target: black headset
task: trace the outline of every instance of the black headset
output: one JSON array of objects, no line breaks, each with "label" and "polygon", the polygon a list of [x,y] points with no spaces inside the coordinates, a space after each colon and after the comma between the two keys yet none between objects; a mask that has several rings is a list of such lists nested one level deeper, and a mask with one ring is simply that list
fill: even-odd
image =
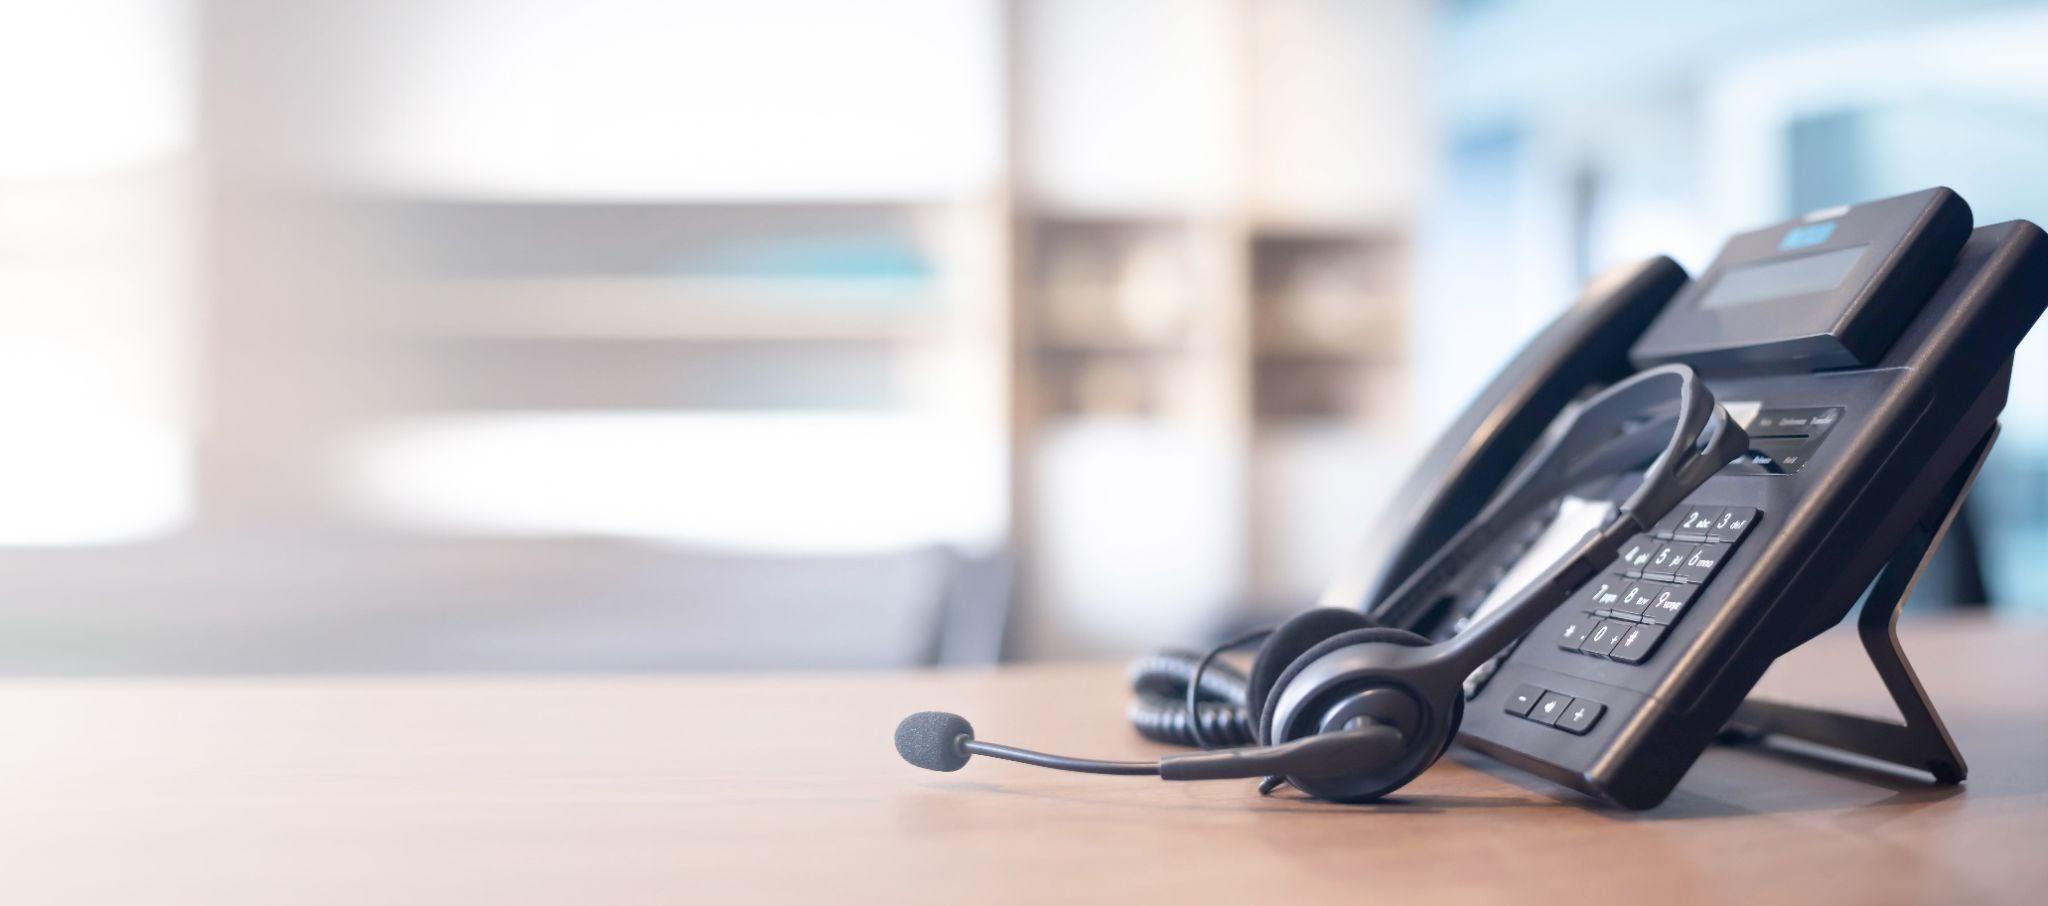
[{"label": "black headset", "polygon": [[[1168,654],[1140,663],[1131,720],[1148,737],[1181,744],[1235,746],[1145,762],[1111,762],[1057,756],[979,741],[966,719],[945,712],[920,712],[901,721],[894,736],[898,753],[912,765],[938,771],[956,771],[977,754],[1056,769],[1105,774],[1155,775],[1170,780],[1266,777],[1265,792],[1284,782],[1311,796],[1338,802],[1363,802],[1385,797],[1436,762],[1456,736],[1464,712],[1464,678],[1533,628],[1604,567],[1633,535],[1644,533],[1720,468],[1748,449],[1748,437],[1688,366],[1668,365],[1643,371],[1602,391],[1556,419],[1522,466],[1477,517],[1382,600],[1363,611],[1323,607],[1297,615],[1272,630],[1230,640],[1202,657]],[[1590,533],[1507,602],[1441,643],[1404,629],[1376,625],[1366,613],[1411,614],[1432,601],[1514,525],[1588,480],[1631,472],[1649,462],[1643,478],[1605,526]],[[1248,674],[1209,665],[1219,652],[1264,639]]]}]

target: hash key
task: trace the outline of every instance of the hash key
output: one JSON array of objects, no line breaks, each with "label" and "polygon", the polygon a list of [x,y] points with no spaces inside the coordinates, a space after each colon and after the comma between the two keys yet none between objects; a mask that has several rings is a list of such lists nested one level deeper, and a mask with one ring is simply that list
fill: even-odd
[{"label": "hash key", "polygon": [[1632,626],[1622,634],[1618,643],[1608,656],[1612,659],[1623,663],[1634,664],[1643,663],[1653,652],[1667,630],[1666,626],[1654,624],[1641,624]]}]

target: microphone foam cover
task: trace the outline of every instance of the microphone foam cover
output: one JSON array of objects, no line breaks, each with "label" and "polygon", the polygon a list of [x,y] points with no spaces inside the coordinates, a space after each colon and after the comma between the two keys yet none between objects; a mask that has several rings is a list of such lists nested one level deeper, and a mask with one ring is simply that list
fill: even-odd
[{"label": "microphone foam cover", "polygon": [[926,711],[913,714],[902,720],[896,729],[894,738],[896,750],[903,759],[911,764],[928,770],[948,772],[960,770],[971,757],[959,747],[958,740],[962,735],[972,739],[973,731],[970,723],[958,715],[945,712]]}]

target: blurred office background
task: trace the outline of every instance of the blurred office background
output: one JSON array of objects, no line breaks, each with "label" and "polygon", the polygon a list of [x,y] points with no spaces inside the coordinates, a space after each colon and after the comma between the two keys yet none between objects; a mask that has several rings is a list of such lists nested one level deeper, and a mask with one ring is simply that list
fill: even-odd
[{"label": "blurred office background", "polygon": [[[1641,3],[1616,0],[376,0],[0,0],[0,495],[0,673],[309,672],[859,666],[1101,655],[1185,642],[1305,606],[1362,539],[1412,459],[1495,367],[1604,267],[1660,252],[1701,270],[1726,234],[1815,208],[1946,183],[1970,199],[1980,223],[2048,215],[2048,5],[1980,2]],[[2048,336],[2025,347],[2003,435],[1973,512],[1994,608],[2048,614]]]}]

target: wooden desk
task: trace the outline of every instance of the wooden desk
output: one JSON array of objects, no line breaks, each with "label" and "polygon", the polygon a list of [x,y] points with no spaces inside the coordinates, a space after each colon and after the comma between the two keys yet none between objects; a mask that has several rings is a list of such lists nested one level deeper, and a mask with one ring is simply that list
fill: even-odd
[{"label": "wooden desk", "polygon": [[[1643,814],[1602,809],[1464,752],[1435,767],[1397,804],[1349,808],[1255,795],[1250,782],[1191,784],[1054,774],[982,759],[951,776],[919,772],[896,761],[889,738],[899,716],[922,707],[962,711],[991,739],[1108,758],[1159,754],[1123,727],[1121,670],[1109,665],[923,674],[573,678],[11,681],[0,685],[7,730],[0,740],[0,886],[9,902],[537,902],[1234,903],[1342,902],[2037,901],[2048,889],[2048,628],[1957,622],[1908,626],[1906,638],[1974,771],[1965,788],[1941,788],[1759,751],[1715,750],[1661,809]],[[1781,664],[1768,683],[1832,705],[1882,700],[1851,638],[1828,638]]]}]

